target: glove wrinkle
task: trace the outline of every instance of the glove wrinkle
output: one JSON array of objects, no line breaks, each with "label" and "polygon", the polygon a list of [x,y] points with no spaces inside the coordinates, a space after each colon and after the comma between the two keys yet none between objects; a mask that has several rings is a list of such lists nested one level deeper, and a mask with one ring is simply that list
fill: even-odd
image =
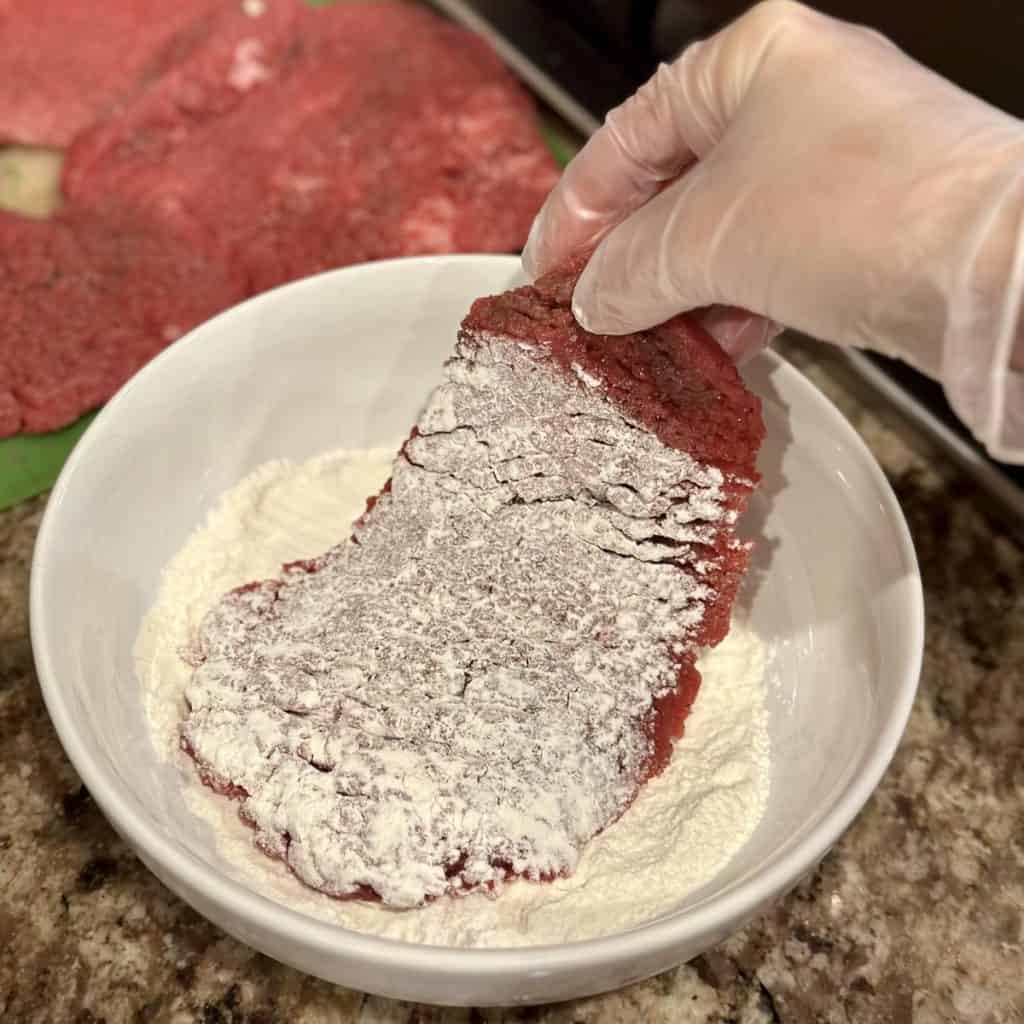
[{"label": "glove wrinkle", "polygon": [[680,312],[723,307],[743,314],[707,314],[708,327],[735,359],[748,358],[755,343],[768,344],[777,322],[838,345],[869,348],[901,359],[941,381],[956,413],[996,458],[1024,462],[1024,124],[919,65],[876,31],[836,20],[790,0],[766,0],[709,39],[694,44],[616,109],[568,167],[533,226],[523,259],[528,273],[535,276],[597,246],[573,293],[573,311],[582,325],[596,333],[621,334],[646,329]]}]

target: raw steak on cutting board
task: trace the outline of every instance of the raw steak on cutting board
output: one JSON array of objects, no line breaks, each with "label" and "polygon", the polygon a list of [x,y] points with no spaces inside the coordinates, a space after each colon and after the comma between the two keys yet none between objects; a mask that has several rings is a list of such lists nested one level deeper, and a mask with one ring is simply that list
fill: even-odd
[{"label": "raw steak on cutting board", "polygon": [[192,43],[192,33],[203,34],[207,14],[241,0],[6,0],[0,0],[0,143],[63,147],[114,103],[127,100],[177,59],[180,51]]},{"label": "raw steak on cutting board", "polygon": [[0,438],[20,432],[46,432],[63,426],[108,399],[132,374],[176,337],[244,296],[243,279],[224,258],[215,258],[216,246],[200,226],[180,220],[173,231],[126,213],[121,207],[65,211],[47,222],[0,211],[0,326]]},{"label": "raw steak on cutting board", "polygon": [[[76,139],[70,150],[62,182],[65,196],[78,201],[127,193],[134,173],[145,164],[167,161],[191,134],[232,111],[262,89],[273,88],[301,58],[304,50],[302,15],[315,14],[303,0],[262,0],[259,14],[247,15],[243,7],[232,0],[204,22],[204,32],[193,40],[193,44],[130,102],[106,113]],[[242,177],[243,169],[235,169],[234,177]]]},{"label": "raw steak on cutting board", "polygon": [[535,107],[486,42],[424,9],[398,4],[345,4],[330,8],[289,10],[288,0],[272,0],[264,30],[255,18],[251,38],[210,39],[150,89],[138,103],[83,135],[71,149],[64,177],[65,194],[78,203],[111,194],[172,219],[180,210],[210,226],[249,275],[251,291],[257,292],[299,276],[367,259],[440,252],[513,252],[523,245],[533,217],[557,177],[557,167],[537,131]]},{"label": "raw steak on cutting board", "polygon": [[[425,10],[405,4],[345,4],[315,10],[299,0],[271,0],[246,6],[226,1],[182,6],[189,12],[134,86],[74,141],[64,169],[65,209],[54,222],[36,224],[5,214],[0,232],[0,299],[10,314],[0,325],[0,436],[60,428],[107,399],[131,373],[185,329],[242,298],[305,274],[370,259],[438,252],[517,251],[558,171],[539,134],[533,103],[485,42]],[[77,43],[84,56],[127,36],[141,7],[158,11],[175,5],[148,5],[126,0],[89,9],[75,0],[65,10],[80,23]],[[25,14],[19,4],[16,19],[0,27],[10,43]],[[51,41],[41,67],[57,59],[66,42]],[[0,0],[3,14],[16,10],[9,0]],[[0,82],[0,125],[6,86]],[[158,35],[148,28],[138,45]],[[60,91],[47,95],[53,111]]]}]

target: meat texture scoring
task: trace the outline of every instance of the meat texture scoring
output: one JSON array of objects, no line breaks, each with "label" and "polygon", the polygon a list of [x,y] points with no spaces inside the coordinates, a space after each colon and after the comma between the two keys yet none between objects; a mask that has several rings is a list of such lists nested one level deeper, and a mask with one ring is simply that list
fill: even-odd
[{"label": "meat texture scoring", "polygon": [[589,336],[577,326],[567,305],[573,275],[563,274],[476,303],[462,325],[454,356],[394,466],[392,478],[347,539],[320,557],[286,566],[278,579],[254,582],[227,594],[204,619],[194,647],[181,739],[205,783],[236,800],[262,851],[282,859],[305,884],[335,897],[377,899],[398,909],[516,877],[539,881],[572,874],[585,844],[627,809],[642,784],[666,764],[698,688],[697,651],[722,640],[748,556],[733,527],[758,479],[754,460],[763,434],[759,403],[715,341],[685,318],[624,339]]}]

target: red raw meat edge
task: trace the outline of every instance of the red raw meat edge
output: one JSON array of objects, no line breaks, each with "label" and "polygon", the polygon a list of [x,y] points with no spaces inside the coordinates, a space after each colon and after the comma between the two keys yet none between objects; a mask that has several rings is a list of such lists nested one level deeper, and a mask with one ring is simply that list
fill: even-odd
[{"label": "red raw meat edge", "polygon": [[[559,371],[576,380],[576,367],[598,379],[607,397],[629,416],[644,425],[665,444],[723,472],[727,508],[739,515],[760,478],[755,461],[765,433],[759,398],[747,390],[733,362],[709,334],[685,315],[647,331],[623,336],[594,335],[581,329],[570,311],[571,295],[585,258],[565,268],[545,276],[535,284],[475,301],[461,328],[468,336],[481,331],[547,350]],[[678,658],[677,686],[655,702],[646,724],[653,752],[637,790],[666,769],[702,683],[696,663],[696,648],[716,646],[728,633],[732,606],[748,563],[749,546],[736,543],[729,523],[718,532],[713,549],[723,564],[694,645]],[[218,782],[206,772],[184,740],[184,748],[195,760],[204,783],[222,795],[237,799],[249,796],[243,788]],[[380,902],[379,895],[364,885],[353,892],[333,899]],[[285,563],[283,570],[318,571],[319,557]],[[369,497],[357,527],[372,511],[380,496],[391,489],[390,479],[377,494]],[[264,585],[260,580],[236,588],[243,591]],[[514,875],[510,865],[497,864],[510,880]],[[459,862],[448,866],[449,878],[459,873]],[[280,859],[278,852],[262,848],[267,855]]]},{"label": "red raw meat edge", "polygon": [[[571,312],[572,291],[587,258],[583,257],[528,286],[475,301],[462,326],[469,334],[482,331],[546,349],[563,374],[575,379],[576,366],[598,381],[611,402],[653,432],[663,443],[723,472],[727,508],[739,515],[760,478],[755,462],[765,431],[759,399],[747,390],[733,361],[704,329],[688,316],[679,316],[651,330],[622,336],[595,335],[582,329]],[[655,702],[648,726],[653,748],[645,782],[663,772],[701,685],[693,650],[680,656],[677,688]],[[728,633],[732,606],[748,563],[749,547],[734,543],[731,525],[716,532],[715,554],[723,560],[723,570],[714,584],[715,598],[708,606],[695,643],[703,648],[717,645]]]}]

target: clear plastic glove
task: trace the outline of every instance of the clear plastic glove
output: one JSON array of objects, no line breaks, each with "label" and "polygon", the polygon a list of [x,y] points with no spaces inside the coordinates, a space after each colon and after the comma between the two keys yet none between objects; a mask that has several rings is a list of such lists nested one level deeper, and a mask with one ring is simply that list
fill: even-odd
[{"label": "clear plastic glove", "polygon": [[720,305],[754,311],[759,319],[720,309],[709,312],[711,331],[737,356],[771,337],[771,320],[843,345],[865,347],[902,358],[942,382],[955,410],[997,458],[1024,461],[1024,125],[917,64],[878,34],[783,0],[761,3],[714,37],[694,45],[610,115],[568,168],[535,222],[524,256],[525,269],[534,276],[602,240],[577,285],[573,309],[583,327],[609,335],[646,328],[684,310]]}]

